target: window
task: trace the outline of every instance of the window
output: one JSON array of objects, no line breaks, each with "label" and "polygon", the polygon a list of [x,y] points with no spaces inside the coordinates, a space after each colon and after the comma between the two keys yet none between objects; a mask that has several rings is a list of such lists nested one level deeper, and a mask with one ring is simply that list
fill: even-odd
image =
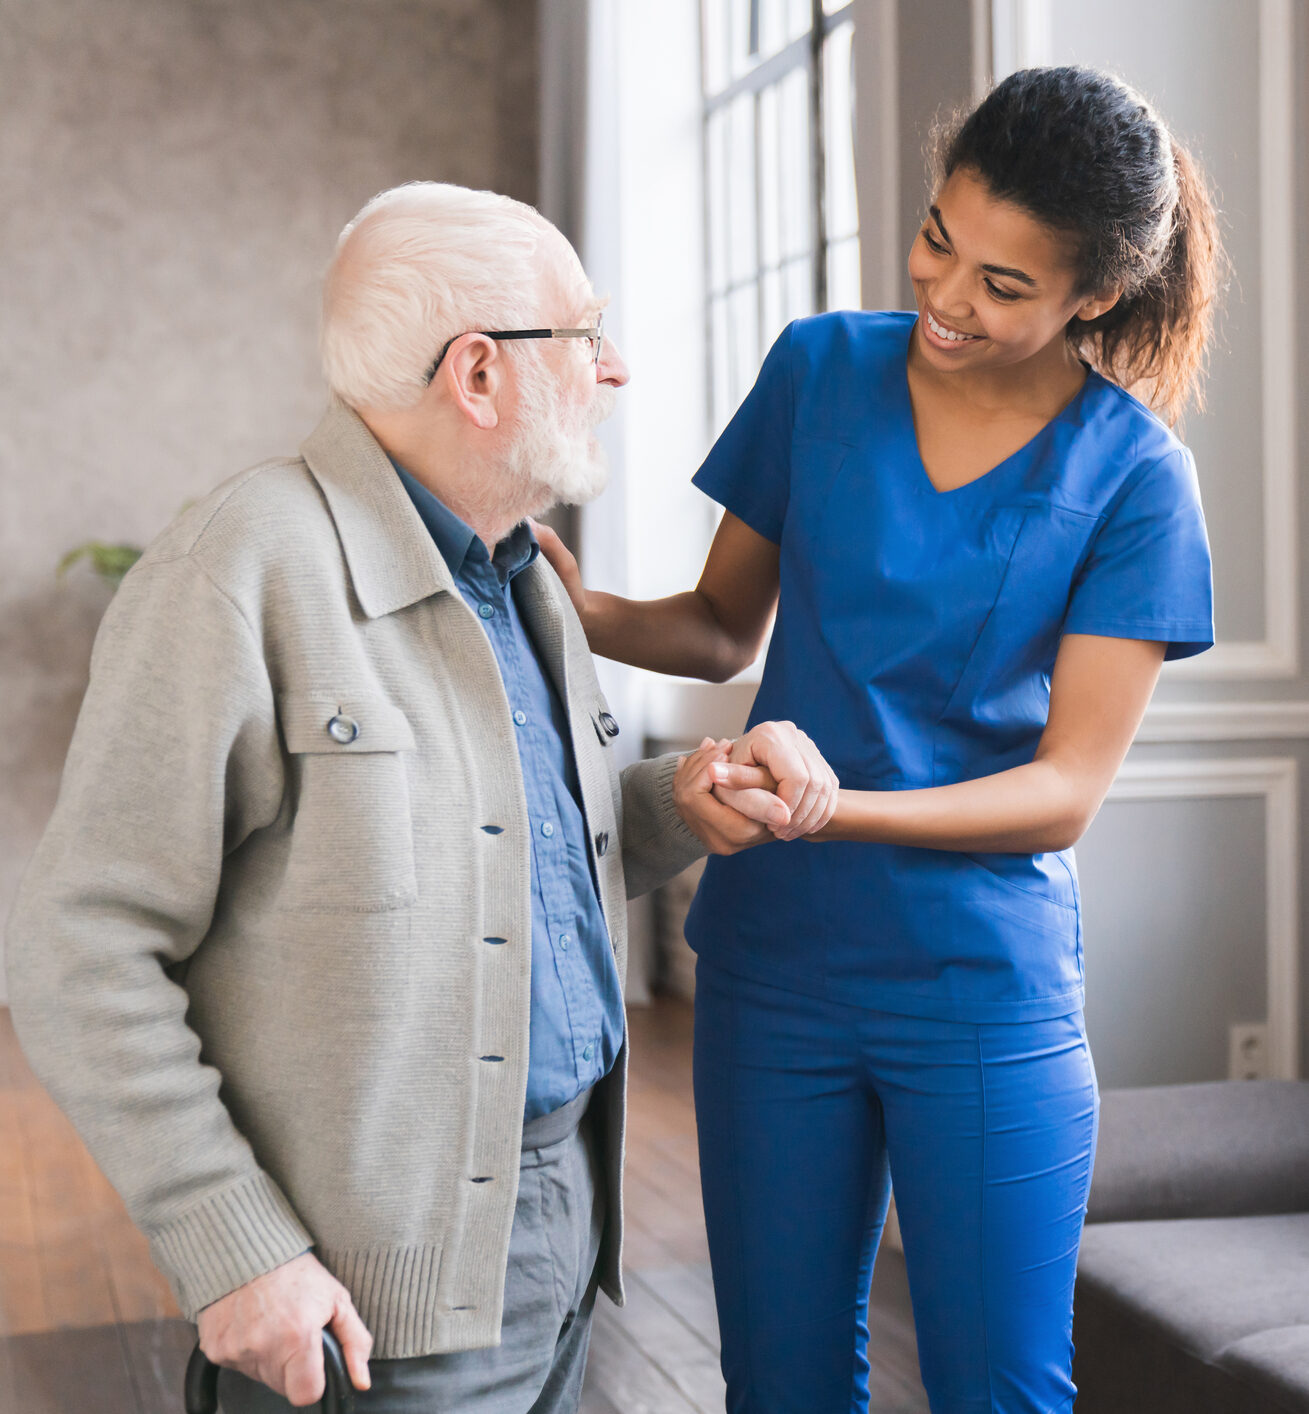
[{"label": "window", "polygon": [[860,281],[853,143],[851,49],[854,5],[836,0],[701,0],[702,76],[705,115],[707,264],[707,327],[710,356],[711,418],[714,431],[720,431],[751,385],[768,347],[789,320],[826,309],[858,306]]}]

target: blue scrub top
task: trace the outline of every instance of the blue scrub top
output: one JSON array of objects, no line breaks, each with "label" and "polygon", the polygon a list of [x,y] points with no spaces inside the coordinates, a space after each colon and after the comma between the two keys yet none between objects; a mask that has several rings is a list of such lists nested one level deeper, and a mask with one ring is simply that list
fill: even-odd
[{"label": "blue scrub top", "polygon": [[[1213,644],[1210,558],[1192,455],[1146,407],[1092,371],[1072,402],[1026,445],[985,475],[952,491],[936,492],[919,456],[906,377],[912,313],[838,313],[796,321],[779,336],[752,390],[694,478],[695,484],[780,549],[780,608],[750,721],[792,719],[812,737],[847,787],[883,791],[937,786],[994,774],[1032,760],[1048,715],[1050,678],[1061,636],[1068,632],[1165,641],[1169,660],[1196,654]],[[691,946],[720,965],[766,982],[896,1013],[963,1021],[1036,1020],[1076,1011],[1083,1001],[1081,904],[1072,850],[1037,854],[969,853],[874,843],[778,842],[709,862],[686,925]]]}]

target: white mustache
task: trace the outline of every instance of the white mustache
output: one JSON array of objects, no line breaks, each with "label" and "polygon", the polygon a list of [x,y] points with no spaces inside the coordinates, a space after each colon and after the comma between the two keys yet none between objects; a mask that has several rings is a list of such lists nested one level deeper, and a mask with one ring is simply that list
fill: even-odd
[{"label": "white mustache", "polygon": [[610,387],[600,387],[597,391],[588,415],[588,425],[593,427],[606,420],[612,415],[616,405],[616,390]]}]

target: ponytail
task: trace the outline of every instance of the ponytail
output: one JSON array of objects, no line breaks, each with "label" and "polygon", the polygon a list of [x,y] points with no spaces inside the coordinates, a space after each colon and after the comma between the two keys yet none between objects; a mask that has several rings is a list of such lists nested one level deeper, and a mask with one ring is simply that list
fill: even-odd
[{"label": "ponytail", "polygon": [[1082,67],[1024,69],[1003,80],[971,114],[937,136],[933,167],[941,181],[961,167],[977,174],[995,197],[1011,201],[1074,242],[1078,294],[1088,296],[1120,289],[1119,301],[1095,321],[1073,321],[1066,332],[1070,346],[1095,369],[1141,398],[1172,426],[1190,401],[1201,407],[1203,375],[1217,300],[1228,271],[1214,207],[1203,173],[1184,148],[1175,142],[1148,102],[1113,76]]},{"label": "ponytail", "polygon": [[1071,345],[1099,372],[1136,394],[1172,426],[1190,403],[1203,409],[1205,364],[1225,262],[1215,209],[1204,176],[1185,148],[1173,142],[1173,162],[1178,192],[1162,262],[1134,293],[1125,294],[1116,305],[1095,321],[1074,324],[1068,333]]}]

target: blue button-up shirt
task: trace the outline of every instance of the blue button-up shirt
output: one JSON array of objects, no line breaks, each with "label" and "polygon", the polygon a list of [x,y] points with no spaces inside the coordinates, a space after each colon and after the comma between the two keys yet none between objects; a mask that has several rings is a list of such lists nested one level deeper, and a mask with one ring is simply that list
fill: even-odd
[{"label": "blue button-up shirt", "polygon": [[530,1048],[525,1120],[553,1111],[602,1078],[610,1069],[622,1044],[625,1018],[618,975],[593,876],[566,711],[515,604],[514,578],[539,555],[539,546],[525,522],[499,543],[492,558],[475,532],[405,470],[397,466],[403,484],[453,576],[459,592],[485,630],[499,666],[516,735],[530,825],[532,938]]}]

